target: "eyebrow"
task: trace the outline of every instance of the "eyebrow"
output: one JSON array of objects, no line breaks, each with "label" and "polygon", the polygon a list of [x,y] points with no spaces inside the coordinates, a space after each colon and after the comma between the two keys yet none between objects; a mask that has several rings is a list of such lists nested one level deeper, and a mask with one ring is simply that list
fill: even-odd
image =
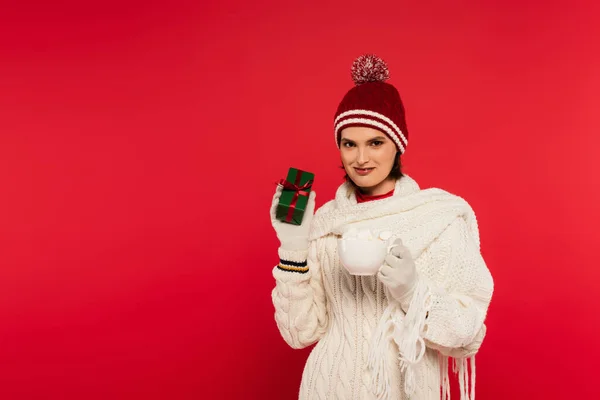
[{"label": "eyebrow", "polygon": [[[385,140],[385,137],[383,136],[378,136],[373,138],[372,138],[367,141],[369,142],[377,140]],[[354,143],[354,141],[346,138],[342,138],[341,141],[345,141]]]}]

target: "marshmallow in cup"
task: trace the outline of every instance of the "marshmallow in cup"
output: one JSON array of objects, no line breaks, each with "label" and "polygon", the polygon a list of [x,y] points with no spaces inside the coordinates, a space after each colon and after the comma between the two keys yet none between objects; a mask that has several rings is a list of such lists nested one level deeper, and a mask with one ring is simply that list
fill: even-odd
[{"label": "marshmallow in cup", "polygon": [[364,276],[368,276],[375,275],[383,264],[386,256],[396,244],[389,244],[392,234],[390,231],[384,231],[376,235],[368,229],[359,230],[354,227],[343,234],[338,240],[338,253],[341,262],[351,275]]}]

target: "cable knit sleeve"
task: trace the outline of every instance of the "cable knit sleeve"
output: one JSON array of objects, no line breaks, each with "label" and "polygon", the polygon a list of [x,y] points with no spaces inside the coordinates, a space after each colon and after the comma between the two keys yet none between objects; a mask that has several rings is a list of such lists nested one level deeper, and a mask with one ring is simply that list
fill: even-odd
[{"label": "cable knit sleeve", "polygon": [[463,218],[457,218],[438,238],[438,256],[447,257],[445,271],[439,271],[443,279],[428,279],[429,293],[427,300],[427,314],[422,336],[428,346],[454,358],[474,355],[478,350],[483,340],[486,330],[484,323],[493,292],[493,279],[480,252],[479,246]]},{"label": "cable knit sleeve", "polygon": [[279,331],[286,342],[293,348],[298,349],[306,347],[318,341],[326,331],[328,319],[326,300],[320,267],[317,255],[317,240],[312,240],[308,251],[287,251],[282,249],[278,250],[280,262],[273,270],[276,285],[272,292],[272,299],[275,309],[275,318]]}]

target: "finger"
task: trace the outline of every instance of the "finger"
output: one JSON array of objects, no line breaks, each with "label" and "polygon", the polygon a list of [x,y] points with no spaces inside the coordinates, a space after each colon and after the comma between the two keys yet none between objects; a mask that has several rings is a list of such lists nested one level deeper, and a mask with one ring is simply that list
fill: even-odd
[{"label": "finger", "polygon": [[313,215],[314,214],[315,204],[316,192],[313,190],[310,191],[309,196],[305,213],[309,215]]},{"label": "finger", "polygon": [[276,189],[274,196],[275,197],[280,197],[283,191],[283,186],[279,184],[277,184]]},{"label": "finger", "polygon": [[276,187],[275,194],[274,192],[273,199],[281,197],[282,191],[283,193],[283,188],[282,186],[278,184]]},{"label": "finger", "polygon": [[392,244],[394,245],[403,246],[403,243],[401,238],[397,238],[397,240],[396,238]]},{"label": "finger", "polygon": [[402,245],[392,248],[392,249],[390,253],[397,257],[402,259],[411,257],[410,256],[410,252],[407,247],[406,247]]},{"label": "finger", "polygon": [[274,213],[277,206],[279,202],[280,196],[277,195],[277,193],[273,196],[272,200],[271,207],[270,206],[271,213]]},{"label": "finger", "polygon": [[379,270],[379,272],[382,276],[387,277],[392,273],[393,269],[388,265],[384,264]]},{"label": "finger", "polygon": [[272,201],[270,209],[271,219],[275,218],[276,213],[276,209],[280,199],[282,191],[282,186],[278,185],[274,195],[272,199]]},{"label": "finger", "polygon": [[400,260],[393,255],[392,254],[388,254],[385,258],[385,263],[386,263],[391,267],[397,266],[400,261]]},{"label": "finger", "polygon": [[393,252],[398,258],[405,259],[412,259],[410,251],[407,247],[403,246],[399,247],[395,248],[396,252],[395,253]]},{"label": "finger", "polygon": [[379,279],[382,283],[386,283],[389,282],[389,271],[382,271],[381,268],[377,275]]},{"label": "finger", "polygon": [[401,244],[394,244],[394,247],[392,247],[390,253],[388,254],[391,254],[395,256],[400,258],[401,255],[403,251],[404,246]]}]

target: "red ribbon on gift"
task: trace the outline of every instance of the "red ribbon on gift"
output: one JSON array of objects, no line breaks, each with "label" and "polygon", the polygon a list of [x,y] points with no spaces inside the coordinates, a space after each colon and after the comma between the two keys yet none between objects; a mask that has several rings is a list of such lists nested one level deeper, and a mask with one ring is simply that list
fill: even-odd
[{"label": "red ribbon on gift", "polygon": [[295,192],[289,207],[288,212],[286,216],[286,222],[291,222],[297,201],[300,195],[305,196],[309,195],[308,189],[312,188],[313,179],[300,186],[299,187],[299,183],[303,174],[302,171],[298,171],[294,184],[290,182],[285,179],[281,179],[277,184],[282,185],[285,190],[291,190]]}]

